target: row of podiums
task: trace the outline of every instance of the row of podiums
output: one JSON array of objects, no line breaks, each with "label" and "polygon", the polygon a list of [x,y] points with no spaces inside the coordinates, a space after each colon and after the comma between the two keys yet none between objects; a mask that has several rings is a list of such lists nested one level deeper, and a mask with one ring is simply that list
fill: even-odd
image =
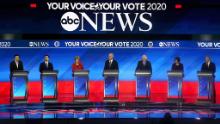
[{"label": "row of podiums", "polygon": [[[27,101],[27,91],[28,75],[28,71],[17,71],[12,74],[11,81],[12,85],[11,92],[12,96],[11,97],[11,103],[22,103]],[[59,71],[45,71],[41,73],[42,91],[42,102],[56,102],[57,98],[57,84],[58,80],[57,76]],[[182,102],[182,85],[184,74],[181,72],[167,71],[168,79],[168,94],[169,102],[173,102],[180,103]],[[106,102],[114,101],[118,99],[118,79],[119,75],[118,71],[110,70],[103,73],[104,79],[104,97]],[[151,73],[146,71],[135,71],[136,79],[136,95],[137,101],[148,101],[150,94],[150,87]],[[88,96],[89,74],[89,70],[82,70],[80,71],[76,71],[73,73],[74,87],[74,98],[87,99],[88,101]],[[213,88],[214,76],[212,73],[202,72],[198,72],[199,87],[198,91],[198,95],[202,97],[207,97],[207,99],[200,101],[206,103],[212,102],[213,96]],[[178,96],[175,98],[171,97],[173,96]]]}]

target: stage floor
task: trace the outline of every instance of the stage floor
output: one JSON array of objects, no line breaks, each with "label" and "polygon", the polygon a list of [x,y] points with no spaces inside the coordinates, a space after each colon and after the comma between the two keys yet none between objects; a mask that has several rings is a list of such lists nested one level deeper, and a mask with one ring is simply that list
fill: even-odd
[{"label": "stage floor", "polygon": [[168,112],[172,115],[173,118],[182,119],[195,119],[199,120],[204,118],[205,119],[220,119],[220,107],[215,105],[202,106],[196,105],[189,105],[177,106],[173,104],[140,104],[134,103],[136,104],[127,103],[121,104],[113,103],[109,104],[101,103],[87,103],[85,104],[81,103],[76,104],[44,104],[26,105],[27,104],[20,105],[6,105],[8,106],[2,105],[0,108],[0,119],[57,119],[77,119],[81,120],[86,119],[95,119],[99,118],[104,119],[158,119],[163,118],[164,114]]}]

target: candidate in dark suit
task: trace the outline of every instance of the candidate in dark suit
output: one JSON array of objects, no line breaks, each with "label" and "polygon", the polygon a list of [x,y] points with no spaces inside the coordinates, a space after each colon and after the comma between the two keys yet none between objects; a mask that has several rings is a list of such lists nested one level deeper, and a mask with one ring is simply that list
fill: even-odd
[{"label": "candidate in dark suit", "polygon": [[15,71],[23,71],[24,69],[22,61],[20,60],[20,56],[19,55],[15,55],[14,58],[14,59],[10,64],[10,75]]},{"label": "candidate in dark suit", "polygon": [[53,71],[54,69],[53,68],[53,64],[49,62],[49,57],[50,56],[46,55],[44,57],[44,63],[43,61],[40,65],[39,71],[42,73],[44,71]]},{"label": "candidate in dark suit", "polygon": [[148,61],[148,59],[146,55],[142,55],[142,60],[139,61],[136,68],[136,71],[148,71],[152,73],[152,67],[150,61]]},{"label": "candidate in dark suit", "polygon": [[203,63],[201,68],[201,72],[208,72],[213,74],[214,75],[212,83],[211,84],[212,96],[211,100],[215,103],[215,96],[216,98],[215,89],[215,85],[213,84],[215,82],[215,78],[214,80],[215,77],[216,67],[214,63],[212,62],[210,57],[208,56],[205,57],[205,62]]},{"label": "candidate in dark suit", "polygon": [[108,58],[109,59],[105,61],[104,71],[108,70],[112,70],[119,71],[118,63],[115,59],[114,61],[114,54],[113,53],[109,53]]},{"label": "candidate in dark suit", "polygon": [[182,63],[180,61],[180,57],[175,57],[174,62],[172,65],[171,71],[177,71],[184,72],[184,67]]},{"label": "candidate in dark suit", "polygon": [[202,65],[201,70],[203,72],[209,72],[213,74],[215,74],[216,70],[216,66],[215,65],[211,60],[209,56],[207,56],[205,57],[205,61]]}]

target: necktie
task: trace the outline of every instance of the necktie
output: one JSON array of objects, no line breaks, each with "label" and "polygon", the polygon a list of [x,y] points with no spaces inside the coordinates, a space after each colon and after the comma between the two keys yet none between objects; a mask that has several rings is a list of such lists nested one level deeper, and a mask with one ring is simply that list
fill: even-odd
[{"label": "necktie", "polygon": [[109,67],[111,67],[112,61],[110,59],[109,63]]},{"label": "necktie", "polygon": [[16,66],[18,70],[18,62],[16,62]]}]

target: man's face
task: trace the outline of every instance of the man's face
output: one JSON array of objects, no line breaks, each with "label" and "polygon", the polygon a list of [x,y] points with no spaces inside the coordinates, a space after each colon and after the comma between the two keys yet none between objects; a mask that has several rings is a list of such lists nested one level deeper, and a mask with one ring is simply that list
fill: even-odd
[{"label": "man's face", "polygon": [[15,61],[19,61],[20,59],[20,57],[19,56],[15,56]]},{"label": "man's face", "polygon": [[176,64],[179,63],[179,62],[176,58],[175,61]]},{"label": "man's face", "polygon": [[147,61],[147,56],[145,55],[142,56],[142,61]]},{"label": "man's face", "polygon": [[210,58],[209,57],[205,57],[205,61],[206,63],[210,62]]},{"label": "man's face", "polygon": [[111,60],[113,59],[113,54],[110,53],[108,56],[108,59]]},{"label": "man's face", "polygon": [[47,56],[45,56],[44,59],[45,61],[49,61],[49,57]]}]

